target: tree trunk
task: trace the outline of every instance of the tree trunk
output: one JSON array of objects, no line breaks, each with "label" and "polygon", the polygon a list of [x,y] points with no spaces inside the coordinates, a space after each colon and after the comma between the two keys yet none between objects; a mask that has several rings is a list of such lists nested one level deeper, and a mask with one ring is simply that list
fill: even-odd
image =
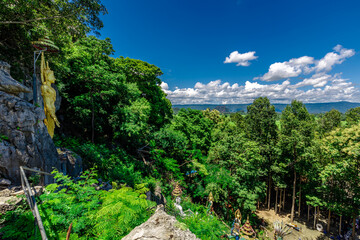
[{"label": "tree trunk", "polygon": [[271,204],[271,188],[272,182],[271,181],[271,177],[269,174],[269,188],[268,203],[268,210],[270,210]]},{"label": "tree trunk", "polygon": [[329,208],[328,216],[327,229],[328,234],[330,230],[331,218],[331,211]]},{"label": "tree trunk", "polygon": [[95,122],[94,117],[95,112],[94,114],[94,108],[93,97],[91,97],[92,107],[92,118],[91,122],[92,128],[92,133],[91,140],[93,144],[94,142],[94,127],[95,123],[93,122]]},{"label": "tree trunk", "polygon": [[310,206],[308,205],[307,219],[307,222],[309,222],[310,214]]},{"label": "tree trunk", "polygon": [[286,188],[284,188],[283,197],[283,209],[285,209],[285,204],[286,192]]},{"label": "tree trunk", "polygon": [[275,214],[277,214],[278,206],[278,187],[276,187],[275,191],[276,189],[276,196],[275,209]]},{"label": "tree trunk", "polygon": [[353,219],[352,234],[352,239],[355,240],[355,232],[356,228],[355,230],[356,221],[356,217],[355,215]]},{"label": "tree trunk", "polygon": [[291,222],[293,222],[294,216],[295,207],[295,203],[296,195],[295,197],[296,191],[296,171],[294,167],[294,175],[293,190],[292,202],[291,213]]},{"label": "tree trunk", "polygon": [[282,195],[283,189],[280,189],[279,198],[279,215],[281,213],[282,203]]},{"label": "tree trunk", "polygon": [[316,226],[316,222],[317,210],[316,212],[317,208],[315,205],[314,210],[314,219],[313,226],[314,230]]},{"label": "tree trunk", "polygon": [[298,213],[298,217],[300,217],[301,209],[301,186],[300,184],[299,191],[299,200]]},{"label": "tree trunk", "polygon": [[267,205],[269,193],[269,177],[268,175],[267,184],[266,194],[265,203],[265,207]]},{"label": "tree trunk", "polygon": [[258,198],[257,204],[257,208],[259,211],[259,207],[260,201]]},{"label": "tree trunk", "polygon": [[340,215],[340,219],[339,230],[339,235],[341,235],[342,223],[342,215]]}]

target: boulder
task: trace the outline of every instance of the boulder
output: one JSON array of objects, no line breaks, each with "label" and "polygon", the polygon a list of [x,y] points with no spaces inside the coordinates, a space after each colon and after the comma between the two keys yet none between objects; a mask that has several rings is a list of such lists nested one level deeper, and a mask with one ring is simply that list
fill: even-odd
[{"label": "boulder", "polygon": [[[25,100],[16,96],[0,91],[0,177],[8,179],[14,184],[20,184],[20,179],[19,166],[34,167],[46,172],[50,172],[55,168],[60,169],[60,163],[56,148],[43,122],[45,118],[44,109],[40,107],[36,107]],[[52,177],[48,176],[44,176],[44,184],[52,182]]]},{"label": "boulder", "polygon": [[154,215],[149,218],[146,222],[135,228],[126,236],[121,239],[126,240],[167,240],[171,239],[176,240],[195,240],[199,239],[188,229],[184,230],[180,229],[181,224],[178,222],[174,216],[171,216],[166,213],[163,208],[163,205],[159,205]]}]

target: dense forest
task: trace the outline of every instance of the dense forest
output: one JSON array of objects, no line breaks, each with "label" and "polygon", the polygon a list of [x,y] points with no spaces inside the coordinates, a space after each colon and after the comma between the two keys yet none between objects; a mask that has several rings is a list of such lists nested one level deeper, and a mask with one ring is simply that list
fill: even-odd
[{"label": "dense forest", "polygon": [[[167,199],[168,205],[172,203],[171,193],[175,183],[179,184],[183,192],[183,206],[199,213],[195,218],[182,220],[197,236],[206,239],[217,239],[228,231],[223,222],[231,225],[236,210],[240,209],[243,216],[249,215],[252,222],[256,222],[254,211],[259,208],[274,208],[277,213],[290,211],[291,219],[308,214],[308,209],[328,212],[328,216],[337,215],[352,221],[360,214],[360,108],[349,109],[343,116],[338,110],[332,110],[320,116],[310,115],[302,102],[294,100],[278,115],[266,96],[255,99],[247,108],[247,113],[222,114],[216,110],[204,110],[181,109],[174,115],[170,102],[160,87],[162,71],[156,66],[140,60],[120,57],[116,58],[110,39],[101,40],[95,33],[103,26],[98,14],[106,14],[106,9],[99,0],[17,1],[6,0],[0,2],[0,59],[12,64],[12,75],[16,79],[30,85],[33,50],[30,42],[47,35],[62,50],[56,54],[47,54],[50,64],[56,75],[56,84],[62,98],[61,107],[57,114],[62,126],[56,129],[55,144],[72,150],[83,158],[86,170],[77,182],[57,172],[57,183],[48,186],[49,193],[40,197],[40,210],[50,238],[59,239],[65,236],[68,226],[73,223],[73,239],[80,238],[119,239],[149,217],[155,203],[146,200],[144,193],[160,188]],[[6,226],[0,229],[6,239],[35,239],[32,213],[24,206],[1,217]],[[113,184],[114,191],[105,192],[96,191],[92,184],[97,183],[99,178]],[[210,218],[206,213],[207,198],[211,192],[214,198],[214,211],[218,217]],[[62,186],[61,192],[55,190]]]}]

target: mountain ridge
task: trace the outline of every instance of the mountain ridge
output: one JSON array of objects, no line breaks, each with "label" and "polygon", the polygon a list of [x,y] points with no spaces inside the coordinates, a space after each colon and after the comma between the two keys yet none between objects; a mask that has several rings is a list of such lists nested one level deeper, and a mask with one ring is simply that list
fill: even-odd
[{"label": "mountain ridge", "polygon": [[[335,109],[341,112],[341,113],[345,113],[350,108],[360,107],[360,103],[343,101],[338,102],[318,103],[304,103],[309,112],[313,114],[324,113],[331,110],[331,109]],[[237,112],[242,111],[247,112],[247,106],[251,105],[251,103],[247,104],[194,104],[174,105],[171,107],[175,110],[183,108],[189,108],[198,110],[215,109],[219,110],[221,112]],[[274,103],[275,108],[276,112],[281,112],[288,104]]]}]

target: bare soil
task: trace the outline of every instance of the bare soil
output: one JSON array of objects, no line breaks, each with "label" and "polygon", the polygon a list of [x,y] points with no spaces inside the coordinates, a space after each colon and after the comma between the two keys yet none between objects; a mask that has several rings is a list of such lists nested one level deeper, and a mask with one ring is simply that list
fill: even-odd
[{"label": "bare soil", "polygon": [[[293,222],[290,221],[290,214],[278,214],[276,215],[273,209],[269,210],[261,210],[255,211],[258,217],[265,220],[268,226],[266,233],[270,239],[274,239],[273,227],[273,223],[278,220],[284,222],[284,224],[289,223],[297,226],[301,230],[299,231],[294,230],[296,229],[292,229],[291,234],[287,235],[283,240],[299,240],[297,239],[306,240],[326,240],[331,239],[323,233],[312,229],[312,225],[311,218],[309,223],[307,223],[301,219],[297,219]],[[324,228],[326,226],[323,224]]]}]

